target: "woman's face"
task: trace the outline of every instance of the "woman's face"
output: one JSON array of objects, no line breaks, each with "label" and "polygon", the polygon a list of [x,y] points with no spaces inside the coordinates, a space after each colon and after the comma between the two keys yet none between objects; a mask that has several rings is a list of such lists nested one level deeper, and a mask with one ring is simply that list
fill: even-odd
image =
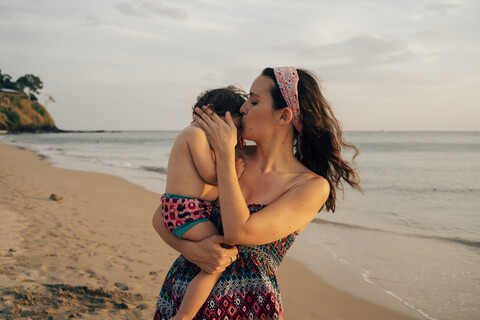
[{"label": "woman's face", "polygon": [[255,140],[255,138],[261,136],[273,123],[274,117],[273,100],[269,90],[274,84],[273,80],[266,76],[261,75],[256,78],[252,84],[249,95],[247,100],[240,109],[240,113],[242,114],[242,123],[243,137],[248,140]]}]

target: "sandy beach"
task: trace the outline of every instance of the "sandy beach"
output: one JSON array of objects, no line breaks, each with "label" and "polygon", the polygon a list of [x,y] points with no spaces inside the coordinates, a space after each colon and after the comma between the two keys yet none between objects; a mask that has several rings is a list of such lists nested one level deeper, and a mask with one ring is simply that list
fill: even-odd
[{"label": "sandy beach", "polygon": [[[152,319],[157,295],[167,271],[178,254],[163,243],[151,226],[151,218],[159,200],[159,195],[120,178],[103,174],[53,168],[47,160],[31,152],[8,145],[0,144],[0,319]],[[279,281],[282,291],[286,319],[421,319],[423,318],[378,290],[379,299],[370,289],[362,291],[363,285],[353,281],[354,290],[349,291],[347,286],[340,289],[323,280],[297,261],[287,257],[279,269]],[[50,200],[51,193],[63,198],[59,201]]]}]

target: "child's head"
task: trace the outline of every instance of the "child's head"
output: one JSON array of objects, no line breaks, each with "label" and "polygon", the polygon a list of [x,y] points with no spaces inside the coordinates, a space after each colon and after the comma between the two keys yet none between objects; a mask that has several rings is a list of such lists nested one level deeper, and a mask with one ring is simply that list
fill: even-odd
[{"label": "child's head", "polygon": [[235,86],[232,85],[222,88],[207,90],[203,92],[197,97],[197,101],[193,107],[193,115],[196,115],[194,110],[196,107],[201,108],[206,105],[210,105],[212,108],[219,116],[224,117],[227,111],[231,112],[232,117],[236,117],[240,116],[240,108],[246,100],[247,94],[243,90]]}]

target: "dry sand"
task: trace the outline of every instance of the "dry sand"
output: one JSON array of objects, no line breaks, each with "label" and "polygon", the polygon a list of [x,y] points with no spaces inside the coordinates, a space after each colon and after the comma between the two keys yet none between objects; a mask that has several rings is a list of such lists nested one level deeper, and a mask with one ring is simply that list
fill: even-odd
[{"label": "dry sand", "polygon": [[[34,153],[11,146],[0,144],[0,319],[152,319],[157,295],[166,273],[178,254],[162,242],[151,226],[151,218],[159,200],[159,195],[145,190],[120,178],[107,175],[54,168],[46,161]],[[279,269],[279,280],[282,291],[286,319],[417,319],[387,307],[378,305],[337,289],[318,278],[295,260],[287,258]],[[48,199],[52,193],[64,198],[60,202]]]}]

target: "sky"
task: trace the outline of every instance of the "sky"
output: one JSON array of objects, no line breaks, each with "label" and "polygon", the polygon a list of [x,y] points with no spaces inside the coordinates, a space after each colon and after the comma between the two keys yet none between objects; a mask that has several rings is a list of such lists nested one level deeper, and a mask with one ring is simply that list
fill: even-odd
[{"label": "sky", "polygon": [[45,84],[39,99],[43,104],[48,93],[57,103],[48,103],[47,108],[59,128],[66,130],[180,130],[191,122],[191,106],[203,90],[237,84],[248,92],[252,82],[265,67],[290,66],[311,70],[318,76],[324,93],[345,130],[480,130],[480,0],[357,0],[299,0],[295,1],[271,0],[224,1],[218,0],[167,0],[155,1],[133,0],[0,0],[0,70],[16,79],[25,74],[36,74]]}]

